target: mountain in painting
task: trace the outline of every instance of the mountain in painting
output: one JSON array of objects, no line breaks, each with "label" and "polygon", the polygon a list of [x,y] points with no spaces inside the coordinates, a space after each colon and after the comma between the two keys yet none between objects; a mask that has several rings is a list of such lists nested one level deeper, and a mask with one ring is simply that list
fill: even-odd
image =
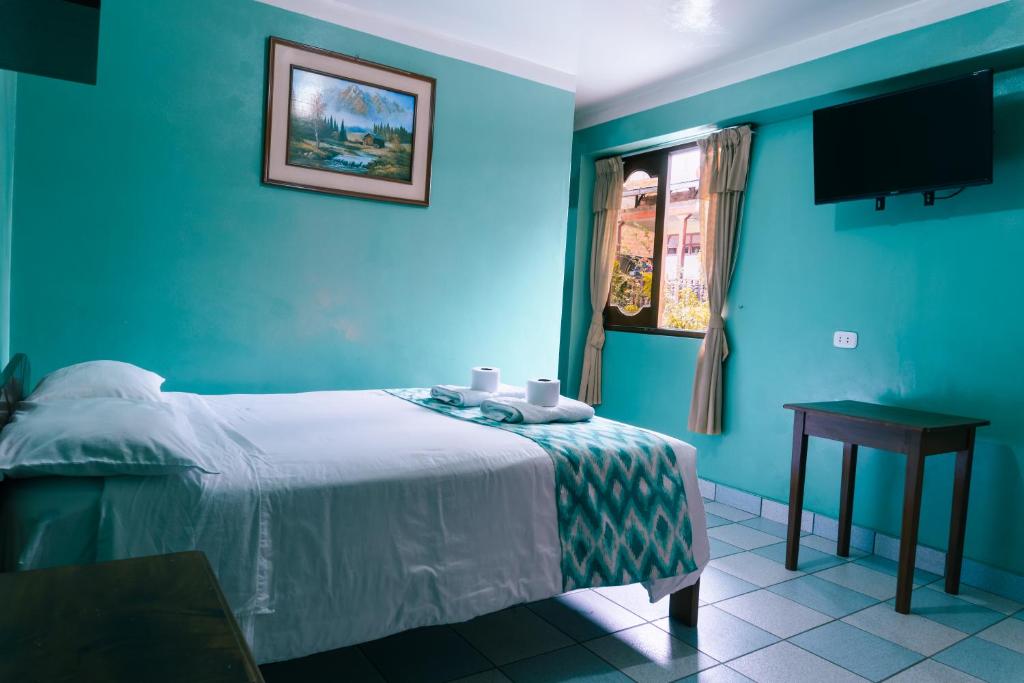
[{"label": "mountain in painting", "polygon": [[350,84],[337,92],[333,108],[340,111],[350,111],[357,115],[371,120],[388,122],[406,113],[407,109],[399,103],[376,92],[371,93],[356,84]]}]

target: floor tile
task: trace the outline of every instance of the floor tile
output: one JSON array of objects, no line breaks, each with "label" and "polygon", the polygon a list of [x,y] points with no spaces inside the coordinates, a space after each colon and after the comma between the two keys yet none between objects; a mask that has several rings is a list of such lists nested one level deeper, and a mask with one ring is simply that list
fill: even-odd
[{"label": "floor tile", "polygon": [[817,535],[809,535],[801,538],[800,542],[802,546],[812,548],[819,551],[836,557],[842,561],[847,561],[868,555],[867,553],[851,546],[849,558],[841,558],[836,554],[837,546],[837,542]]},{"label": "floor tile", "polygon": [[723,504],[745,511],[749,512],[756,516],[761,515],[762,497],[734,488],[721,485],[716,486],[716,493],[715,500]]},{"label": "floor tile", "polygon": [[711,605],[699,609],[698,626],[695,628],[686,626],[674,619],[663,619],[654,624],[719,661],[727,661],[761,648],[778,641],[777,637]]},{"label": "floor tile", "polygon": [[734,523],[733,521],[710,513],[706,513],[706,524],[709,529],[718,526]]},{"label": "floor tile", "polygon": [[356,683],[384,683],[383,679],[371,663],[357,647],[347,647],[288,661],[265,664],[260,667],[266,683],[292,683],[296,681],[330,681],[339,680],[343,676],[344,680]]},{"label": "floor tile", "polygon": [[[813,548],[807,547],[801,545],[798,558],[798,569],[807,573],[819,571],[848,562],[845,558],[841,558],[832,554],[827,554]],[[786,553],[786,542],[776,544],[755,549],[756,553],[784,565]]]},{"label": "floor tile", "polygon": [[[917,567],[938,576],[945,574],[946,553],[929,547],[918,545],[915,555],[915,563]],[[873,550],[874,554],[892,561],[898,559],[900,547],[900,539],[878,533],[875,537],[875,542]]]},{"label": "floor tile", "polygon": [[768,587],[770,591],[810,608],[837,619],[877,603],[876,599],[813,575],[809,575]]},{"label": "floor tile", "polygon": [[787,638],[830,621],[830,617],[766,590],[760,590],[753,593],[745,594],[716,604],[719,608],[781,638]]},{"label": "floor tile", "polygon": [[754,652],[729,663],[728,666],[759,683],[822,683],[826,681],[830,683],[844,683],[866,680],[826,660],[787,642],[781,642],[767,648]]},{"label": "floor tile", "polygon": [[923,657],[919,654],[842,622],[832,622],[794,637],[789,641],[800,647],[873,681],[880,681],[920,661]]},{"label": "floor tile", "polygon": [[[788,504],[777,502],[767,498],[762,500],[762,505],[761,516],[766,519],[784,524],[788,524],[789,512],[789,508]],[[810,533],[813,527],[814,513],[807,510],[803,510],[801,516],[801,529],[806,533]]]},{"label": "floor tile", "polygon": [[[1008,598],[979,589],[961,582],[958,595],[960,599],[1000,612],[1007,615],[1011,615],[1021,609],[1024,605]],[[928,585],[928,589],[944,592],[944,582],[939,581]]]},{"label": "floor tile", "polygon": [[412,630],[360,645],[360,649],[389,683],[447,681],[491,669],[493,665],[451,628],[446,626],[439,626]]},{"label": "floor tile", "polygon": [[983,683],[979,679],[930,659],[926,659],[909,669],[904,671],[889,679],[886,683]]},{"label": "floor tile", "polygon": [[969,585],[983,588],[992,593],[1009,598],[1024,605],[1024,576],[966,558],[964,557],[962,567],[962,582]]},{"label": "floor tile", "polygon": [[[868,555],[853,561],[858,564],[895,577],[898,571],[898,563],[886,558],[875,555]],[[915,568],[913,582],[915,587],[922,586],[934,582],[942,577],[924,570]]]},{"label": "floor tile", "polygon": [[785,581],[801,576],[803,572],[787,570],[784,565],[762,556],[753,552],[746,552],[739,554],[727,556],[714,561],[713,566],[749,582],[762,587]]},{"label": "floor tile", "polygon": [[734,546],[748,550],[763,546],[771,545],[777,542],[776,537],[740,524],[732,524],[709,529],[708,533],[710,537],[719,539]]},{"label": "floor tile", "polygon": [[710,513],[722,518],[735,522],[753,518],[756,516],[750,513],[721,503],[716,501],[709,501],[705,503],[705,509],[706,513]]},{"label": "floor tile", "polygon": [[1024,655],[978,637],[971,637],[936,655],[935,660],[991,683],[1018,683],[1024,679]]},{"label": "floor tile", "polygon": [[645,620],[622,606],[591,590],[581,590],[530,604],[529,609],[566,634],[579,641],[588,640],[644,623]]},{"label": "floor tile", "polygon": [[629,678],[583,646],[577,645],[509,664],[502,668],[504,672],[514,683],[560,683],[570,681],[574,683],[629,683]]},{"label": "floor tile", "polygon": [[850,562],[817,573],[813,575],[880,600],[888,600],[896,595],[896,578],[861,565]]},{"label": "floor tile", "polygon": [[[851,548],[857,548],[870,553],[875,543],[875,532],[857,525],[852,525],[850,538]],[[838,520],[817,513],[814,519],[813,534],[830,539],[837,539],[839,527]]]},{"label": "floor tile", "polygon": [[677,683],[752,683],[750,679],[724,665],[719,665],[692,675],[681,680]]},{"label": "floor tile", "polygon": [[501,665],[571,645],[574,641],[528,609],[520,606],[483,616],[455,626],[457,632],[495,664]]},{"label": "floor tile", "polygon": [[[782,539],[788,539],[788,529],[787,525],[760,517],[757,517],[739,522],[744,525],[772,535]],[[806,532],[801,532],[801,536],[806,535]]]},{"label": "floor tile", "polygon": [[710,546],[710,558],[715,559],[729,555],[743,552],[743,549],[727,543],[717,538],[709,536]]},{"label": "floor tile", "polygon": [[757,586],[709,565],[702,572],[700,582],[700,599],[707,603],[713,603],[739,595],[757,590]]},{"label": "floor tile", "polygon": [[646,624],[585,643],[585,646],[639,683],[653,683],[674,681],[715,665],[718,661],[673,637],[669,633],[650,624]]},{"label": "floor tile", "polygon": [[[488,671],[458,679],[450,683],[510,683],[510,679],[497,669],[493,669]],[[312,683],[308,681],[304,683]]]},{"label": "floor tile", "polygon": [[1017,619],[1008,618],[994,625],[979,633],[978,637],[984,639],[1020,653],[1024,655],[1024,621]]},{"label": "floor tile", "polygon": [[624,586],[604,587],[593,589],[600,594],[641,617],[646,621],[651,621],[668,616],[670,598],[666,597],[655,603],[650,602],[648,593],[642,584],[631,584]]},{"label": "floor tile", "polygon": [[888,603],[882,603],[842,618],[843,621],[926,656],[930,656],[965,638],[966,634],[915,614],[905,615],[897,613]]},{"label": "floor tile", "polygon": [[[943,592],[920,588],[912,591],[911,604],[911,612],[968,634],[976,633],[1005,618],[1003,614],[969,602]],[[890,599],[889,604],[895,606],[895,601]]]}]

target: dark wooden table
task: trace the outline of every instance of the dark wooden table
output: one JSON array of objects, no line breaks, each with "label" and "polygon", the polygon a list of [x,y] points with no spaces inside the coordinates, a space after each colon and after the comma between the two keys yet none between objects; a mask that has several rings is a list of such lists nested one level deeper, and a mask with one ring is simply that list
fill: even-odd
[{"label": "dark wooden table", "polygon": [[991,424],[988,420],[960,417],[853,401],[834,401],[817,403],[787,404],[783,408],[794,410],[794,423],[786,565],[789,570],[797,570],[806,467],[808,437],[813,436],[839,441],[844,444],[837,551],[840,556],[848,557],[852,523],[853,499],[858,445],[900,453],[907,457],[895,611],[905,614],[910,612],[925,460],[927,456],[956,451],[955,479],[945,573],[945,591],[958,595],[963,552],[970,481],[976,428]]},{"label": "dark wooden table", "polygon": [[262,679],[205,556],[198,551],[109,562],[0,574],[0,681],[100,681],[119,682],[262,683]]}]

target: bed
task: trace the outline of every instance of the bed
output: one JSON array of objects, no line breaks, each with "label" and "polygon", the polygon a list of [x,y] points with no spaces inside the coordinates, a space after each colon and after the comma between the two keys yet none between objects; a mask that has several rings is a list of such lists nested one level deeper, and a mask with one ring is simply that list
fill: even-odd
[{"label": "bed", "polygon": [[[439,413],[385,391],[333,391],[295,394],[206,396],[167,392],[161,397],[194,420],[215,421],[230,438],[210,445],[208,456],[217,461],[218,475],[193,471],[167,476],[39,477],[0,481],[0,526],[5,566],[17,570],[194,549],[205,551],[259,663],[289,659],[370,640],[415,627],[463,621],[516,604],[547,598],[565,592],[553,462],[546,449],[519,434]],[[694,570],[644,582],[653,601],[669,595],[673,615],[695,624],[698,578],[709,557],[705,518],[695,472],[695,449],[680,441],[659,435],[671,447],[685,492]],[[20,367],[17,358],[4,372],[4,415],[13,412],[27,383],[27,358]]]}]

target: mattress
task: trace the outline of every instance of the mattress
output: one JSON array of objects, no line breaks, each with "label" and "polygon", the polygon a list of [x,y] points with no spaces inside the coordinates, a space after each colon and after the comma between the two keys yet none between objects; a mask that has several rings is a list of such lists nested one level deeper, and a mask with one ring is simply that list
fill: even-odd
[{"label": "mattress", "polygon": [[7,479],[0,484],[0,572],[95,562],[100,509],[104,479],[91,477],[73,478],[44,477],[28,479]]},{"label": "mattress", "polygon": [[[240,447],[217,454],[219,473],[144,477],[111,477],[104,480],[37,479],[15,482],[3,517],[17,520],[19,542],[10,554],[20,568],[199,549],[207,555],[258,662],[293,658],[378,638],[414,627],[462,621],[512,605],[559,595],[562,583],[552,461],[538,444],[510,432],[451,418],[377,390],[275,395],[203,396],[171,392],[165,396],[183,409],[212,415]],[[690,506],[694,556],[699,568],[707,564],[709,552],[704,513],[696,477],[694,448],[665,436],[674,448]],[[653,600],[696,581],[700,571],[645,584]]]}]

